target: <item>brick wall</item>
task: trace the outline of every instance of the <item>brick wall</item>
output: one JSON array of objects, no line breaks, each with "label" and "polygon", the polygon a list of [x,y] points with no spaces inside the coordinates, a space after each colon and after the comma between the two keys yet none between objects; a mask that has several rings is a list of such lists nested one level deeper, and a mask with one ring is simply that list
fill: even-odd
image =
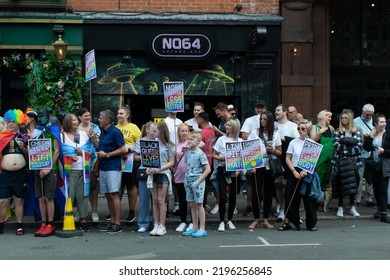
[{"label": "brick wall", "polygon": [[[233,13],[240,14],[270,14],[274,15],[279,14],[279,0],[197,0],[67,0],[67,7],[72,8],[74,12],[87,12],[91,11],[96,12],[112,12],[151,13],[224,13],[229,14]],[[235,10],[235,6],[239,4],[243,7],[241,11]]]}]

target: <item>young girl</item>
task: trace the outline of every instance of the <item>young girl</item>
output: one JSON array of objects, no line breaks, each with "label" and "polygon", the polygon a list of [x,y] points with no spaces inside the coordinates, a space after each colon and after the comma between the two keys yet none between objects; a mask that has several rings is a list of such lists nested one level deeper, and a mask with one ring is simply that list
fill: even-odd
[{"label": "young girl", "polygon": [[[217,160],[218,164],[216,169],[218,186],[220,198],[219,203],[219,213],[220,223],[218,229],[221,232],[225,231],[225,217],[227,194],[226,195],[228,182],[232,181],[231,180],[230,175],[225,173],[225,161],[226,153],[225,146],[226,142],[242,141],[242,139],[238,137],[240,132],[240,121],[237,119],[231,119],[226,122],[226,135],[219,137],[213,149],[213,159]],[[231,221],[233,217],[234,211],[236,204],[236,185],[232,183],[229,192],[229,199],[228,220],[227,224],[228,228],[232,230],[236,229],[235,225]]]},{"label": "young girl", "polygon": [[[186,192],[184,186],[184,179],[187,168],[187,166],[184,159],[184,155],[187,149],[188,142],[189,126],[185,123],[183,123],[178,126],[178,140],[175,146],[175,157],[176,155],[175,170],[173,177],[174,185],[178,193],[179,205],[179,209],[181,224],[176,228],[176,232],[183,232],[187,226],[186,222],[187,216],[187,209]],[[188,227],[192,227],[191,223]]]},{"label": "young girl", "polygon": [[[184,183],[185,189],[187,195],[186,199],[190,204],[192,220],[193,220],[193,228],[183,233],[184,236],[201,237],[207,236],[207,232],[205,230],[205,211],[203,206],[203,202],[205,189],[205,179],[211,171],[206,155],[199,147],[203,136],[198,132],[191,132],[189,137],[188,148],[189,149],[185,154],[185,162],[187,166],[187,170],[185,174],[185,179]],[[199,221],[199,227],[197,226]]]},{"label": "young girl", "polygon": [[155,235],[162,236],[166,234],[165,219],[166,221],[166,209],[165,200],[168,189],[169,186],[170,190],[170,194],[172,189],[171,184],[171,173],[170,169],[174,164],[174,144],[170,141],[168,128],[165,122],[166,121],[162,121],[157,124],[157,128],[155,136],[159,141],[160,150],[161,168],[160,170],[153,169],[147,168],[146,173],[148,175],[153,175],[153,186],[152,190],[153,206],[153,213],[155,221],[154,228],[149,234],[153,236]]},{"label": "young girl", "polygon": [[[147,187],[146,182],[146,175],[145,178],[138,178],[139,205],[137,222],[138,224],[138,232],[143,233],[147,231],[149,226],[150,216],[150,191]],[[149,122],[143,125],[141,130],[142,132],[141,139],[146,140],[151,140],[155,139],[155,134],[157,130],[156,124],[152,122]],[[136,161],[140,161],[140,155],[141,151],[140,144],[140,138],[136,142],[134,149],[135,154],[133,159]],[[138,172],[146,169],[141,165],[138,170]]]}]

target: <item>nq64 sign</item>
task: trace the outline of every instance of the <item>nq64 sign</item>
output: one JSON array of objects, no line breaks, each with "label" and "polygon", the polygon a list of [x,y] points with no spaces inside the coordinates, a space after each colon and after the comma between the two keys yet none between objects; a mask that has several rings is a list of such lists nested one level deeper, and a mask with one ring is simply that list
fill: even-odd
[{"label": "nq64 sign", "polygon": [[152,50],[154,55],[160,58],[204,58],[208,56],[211,50],[211,44],[210,39],[206,36],[202,34],[159,34],[153,38],[152,43]]}]

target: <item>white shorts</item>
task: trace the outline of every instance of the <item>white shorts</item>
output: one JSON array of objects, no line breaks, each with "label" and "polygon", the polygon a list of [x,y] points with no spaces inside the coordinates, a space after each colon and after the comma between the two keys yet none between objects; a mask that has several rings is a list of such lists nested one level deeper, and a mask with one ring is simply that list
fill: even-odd
[{"label": "white shorts", "polygon": [[119,192],[121,184],[122,172],[123,171],[104,171],[100,170],[99,173],[99,182],[100,192],[103,193],[112,193]]}]

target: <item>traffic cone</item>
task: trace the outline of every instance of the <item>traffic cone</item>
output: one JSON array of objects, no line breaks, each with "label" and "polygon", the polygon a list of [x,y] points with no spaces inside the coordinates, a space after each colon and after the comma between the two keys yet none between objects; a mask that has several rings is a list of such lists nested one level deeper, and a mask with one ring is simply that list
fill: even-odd
[{"label": "traffic cone", "polygon": [[82,236],[84,232],[80,230],[76,230],[75,225],[75,223],[73,213],[73,209],[72,202],[71,198],[67,198],[66,204],[65,211],[63,226],[63,230],[57,230],[55,234],[56,236],[61,237],[67,237]]},{"label": "traffic cone", "polygon": [[72,203],[71,198],[67,198],[65,210],[64,220],[63,225],[63,229],[64,231],[71,230],[75,230],[75,223],[73,213],[73,207]]}]

